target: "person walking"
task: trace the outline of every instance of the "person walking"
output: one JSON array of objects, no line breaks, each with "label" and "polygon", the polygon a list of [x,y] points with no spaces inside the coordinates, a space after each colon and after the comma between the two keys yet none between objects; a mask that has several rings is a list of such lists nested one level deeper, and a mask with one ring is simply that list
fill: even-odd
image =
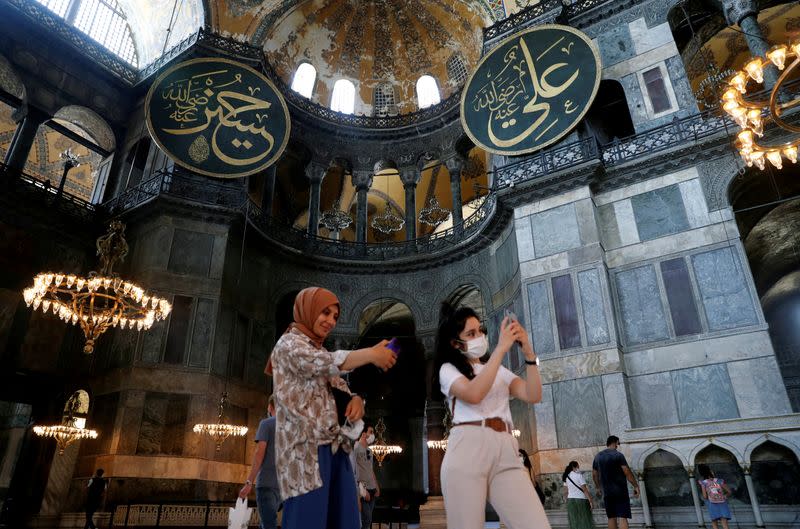
[{"label": "person walking", "polygon": [[93,521],[93,517],[96,511],[100,508],[104,494],[108,484],[107,479],[103,478],[104,473],[104,469],[98,468],[94,476],[89,480],[85,512],[86,521],[83,529],[97,529]]},{"label": "person walking", "polygon": [[363,485],[364,493],[361,499],[361,529],[370,529],[372,522],[372,516],[377,498],[380,496],[380,488],[374,470],[374,464],[373,455],[369,447],[375,440],[374,430],[373,426],[369,425],[363,431],[359,440],[354,448],[356,463],[356,477],[358,482]]},{"label": "person walking", "polygon": [[533,466],[531,462],[528,454],[526,450],[520,448],[518,451],[521,460],[534,486],[535,492],[543,506],[546,500],[545,495],[538,482],[535,478],[533,474]]},{"label": "person walking", "polygon": [[[536,496],[533,486],[518,455],[518,444],[512,434],[513,426],[509,403],[510,396],[533,404],[541,400],[542,388],[537,359],[526,331],[517,321],[507,316],[500,325],[498,342],[485,365],[480,360],[488,351],[488,339],[476,312],[468,307],[453,308],[449,303],[443,303],[438,328],[433,387],[439,386],[453,410],[453,423],[441,469],[441,481],[448,529],[483,529],[485,522],[485,506],[487,499],[508,529],[550,529],[543,506]],[[516,341],[520,344],[525,357],[527,379],[522,379],[501,365],[504,358]]]},{"label": "person walking", "polygon": [[370,363],[385,371],[396,363],[395,353],[386,347],[388,340],[384,340],[372,347],[351,351],[344,350],[328,351],[322,344],[336,326],[340,312],[339,300],[331,291],[318,287],[303,289],[296,297],[293,310],[294,323],[278,340],[271,354],[265,372],[274,376],[274,390],[276,409],[276,464],[279,469],[278,484],[284,503],[281,529],[358,529],[360,525],[355,477],[348,453],[351,448],[351,440],[341,434],[333,388],[351,396],[343,413],[352,424],[364,416],[364,400],[351,392],[341,374]]},{"label": "person walking", "polygon": [[567,495],[566,505],[570,529],[594,529],[594,524],[592,515],[593,505],[592,499],[586,482],[581,472],[577,461],[570,461],[562,476]]},{"label": "person walking", "polygon": [[709,516],[713,529],[718,529],[717,522],[721,522],[723,529],[729,529],[728,521],[732,518],[727,498],[732,494],[724,480],[716,477],[708,465],[702,464],[698,466],[698,471],[703,479],[699,481],[701,488],[703,498],[707,505]]},{"label": "person walking", "polygon": [[239,494],[240,498],[246,499],[255,484],[257,508],[259,513],[261,529],[277,529],[277,514],[280,504],[280,493],[278,487],[277,474],[275,462],[275,436],[276,426],[274,397],[270,396],[268,400],[268,416],[260,421],[255,437],[256,447],[250,471],[246,481]]},{"label": "person walking", "polygon": [[618,449],[620,442],[618,437],[612,435],[607,438],[607,448],[596,455],[593,462],[592,469],[593,480],[597,490],[598,497],[603,498],[608,521],[608,529],[628,529],[628,520],[631,516],[630,498],[626,481],[633,485],[634,497],[639,497],[639,488],[635,478],[629,467],[625,457]]}]

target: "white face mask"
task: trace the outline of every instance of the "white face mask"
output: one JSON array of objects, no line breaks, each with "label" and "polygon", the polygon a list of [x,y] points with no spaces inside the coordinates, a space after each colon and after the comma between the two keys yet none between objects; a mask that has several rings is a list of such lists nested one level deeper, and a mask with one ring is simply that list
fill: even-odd
[{"label": "white face mask", "polygon": [[488,349],[488,341],[487,336],[483,335],[465,342],[467,346],[467,350],[461,352],[470,359],[480,358],[485,355]]},{"label": "white face mask", "polygon": [[374,434],[369,434],[366,440],[367,444],[370,444],[374,443],[375,439],[375,438]]}]

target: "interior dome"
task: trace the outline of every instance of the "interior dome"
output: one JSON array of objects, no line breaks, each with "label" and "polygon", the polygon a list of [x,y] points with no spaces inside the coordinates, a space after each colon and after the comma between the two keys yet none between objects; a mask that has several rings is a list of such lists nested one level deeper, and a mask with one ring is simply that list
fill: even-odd
[{"label": "interior dome", "polygon": [[[483,17],[480,10],[469,1],[427,0],[310,0],[297,6],[269,29],[263,44],[268,60],[287,85],[291,85],[295,71],[305,61],[317,69],[311,100],[329,108],[334,85],[339,78],[351,81],[355,84],[355,114],[372,115],[388,115],[418,111],[416,83],[425,74],[435,79],[442,100],[456,92],[479,59],[482,45],[482,27],[491,22]],[[375,104],[375,94],[385,86],[390,86],[391,102]]]}]

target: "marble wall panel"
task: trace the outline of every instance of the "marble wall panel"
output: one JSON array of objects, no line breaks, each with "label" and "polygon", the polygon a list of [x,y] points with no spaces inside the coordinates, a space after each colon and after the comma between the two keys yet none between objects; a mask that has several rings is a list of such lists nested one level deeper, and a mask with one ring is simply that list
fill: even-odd
[{"label": "marble wall panel", "polygon": [[692,255],[692,263],[705,312],[711,330],[720,330],[757,324],[758,319],[748,284],[751,280],[738,256],[730,247]]},{"label": "marble wall panel", "polygon": [[600,231],[600,236],[605,248],[616,248],[621,246],[620,232],[616,216],[614,203],[609,203],[597,207],[597,213]]},{"label": "marble wall panel", "polygon": [[586,339],[588,345],[597,345],[607,343],[610,339],[605,309],[605,305],[601,287],[600,277],[597,269],[589,269],[577,274],[583,316],[585,327]]},{"label": "marble wall panel", "polygon": [[533,346],[538,355],[543,355],[551,354],[556,351],[550,308],[550,301],[549,290],[545,281],[538,281],[527,286],[528,301],[528,305],[530,309],[530,330],[533,340]]},{"label": "marble wall panel", "polygon": [[516,218],[514,222],[515,226],[515,232],[517,240],[517,245],[519,258],[520,262],[534,259],[535,257],[531,227],[531,222],[530,217],[526,216],[520,218]]},{"label": "marble wall panel", "polygon": [[531,222],[535,253],[538,258],[558,253],[581,246],[580,232],[574,204],[566,204],[555,208],[532,215]]},{"label": "marble wall panel", "polygon": [[562,350],[579,347],[581,346],[581,336],[576,303],[571,275],[563,275],[552,278],[552,285],[556,320],[559,339],[559,345]]},{"label": "marble wall panel", "polygon": [[674,371],[670,373],[677,403],[679,420],[683,423],[738,418],[739,413],[728,373],[725,365],[719,364]]},{"label": "marble wall panel", "polygon": [[120,397],[120,393],[116,392],[108,394],[95,396],[90,405],[90,415],[87,421],[87,426],[104,434],[99,436],[96,440],[82,442],[81,449],[81,455],[102,454],[106,454],[110,453],[112,436],[115,427]]},{"label": "marble wall panel", "polygon": [[232,308],[227,305],[222,305],[218,318],[217,328],[214,336],[214,353],[212,359],[212,372],[216,374],[227,374],[227,359],[232,343],[234,323],[234,313]]},{"label": "marble wall panel", "polygon": [[727,363],[727,367],[739,411],[742,417],[753,417],[788,414],[792,411],[776,360],[772,355],[743,361]]},{"label": "marble wall panel", "polygon": [[189,358],[189,366],[204,368],[208,366],[212,345],[211,341],[216,311],[215,301],[210,299],[198,299],[194,318],[194,322]]},{"label": "marble wall panel", "polygon": [[583,244],[590,244],[599,242],[599,235],[597,221],[595,214],[595,207],[593,203],[590,199],[584,199],[575,203],[575,210],[580,232],[580,239]]},{"label": "marble wall panel", "polygon": [[701,333],[702,329],[686,262],[684,258],[677,258],[661,262],[660,266],[668,302],[669,309],[676,336],[682,336]]},{"label": "marble wall panel", "polygon": [[192,275],[206,278],[209,274],[214,240],[214,236],[206,233],[201,233],[175,228],[167,270],[173,273],[183,275]]},{"label": "marble wall panel", "polygon": [[627,387],[624,375],[621,373],[602,375],[603,392],[605,400],[608,424],[610,433],[617,432],[617,434],[631,428],[631,421]]},{"label": "marble wall panel", "polygon": [[539,403],[534,405],[534,410],[536,422],[536,430],[535,435],[537,439],[539,450],[558,449],[558,440],[556,432],[556,428],[553,397],[553,384],[543,384],[542,399]]},{"label": "marble wall panel", "polygon": [[174,364],[183,364],[187,338],[191,321],[191,316],[193,301],[191,297],[175,295],[173,302],[173,307],[169,319],[169,325],[164,354],[164,362]]},{"label": "marble wall panel", "polygon": [[591,377],[560,382],[552,385],[554,407],[559,448],[569,448],[602,445],[609,435],[605,402],[601,377]]},{"label": "marble wall panel", "polygon": [[151,363],[156,363],[160,362],[162,355],[164,337],[166,333],[167,326],[165,322],[155,324],[149,331],[142,333],[140,349],[140,358],[142,362]]},{"label": "marble wall panel", "polygon": [[698,227],[707,225],[711,223],[705,196],[699,179],[692,179],[678,184],[686,211],[689,224],[692,227]]},{"label": "marble wall panel", "polygon": [[623,333],[626,345],[636,345],[670,338],[660,294],[654,269],[652,265],[648,265],[616,273],[615,278]]},{"label": "marble wall panel", "polygon": [[173,394],[157,392],[148,392],[145,397],[136,454],[141,455],[181,455],[183,450],[184,438],[186,431],[190,396],[185,394]]},{"label": "marble wall panel", "polygon": [[597,37],[597,42],[600,52],[602,64],[604,68],[636,56],[636,49],[629,28],[627,24],[620,24],[613,29],[602,34]]},{"label": "marble wall panel", "polygon": [[680,190],[676,185],[661,188],[632,197],[631,202],[638,232],[641,240],[644,241],[687,230],[689,225]]},{"label": "marble wall panel", "polygon": [[670,373],[666,372],[628,378],[628,386],[630,393],[632,426],[636,428],[679,423],[677,408]]},{"label": "marble wall panel", "polygon": [[498,285],[503,286],[511,281],[519,268],[519,258],[517,248],[517,240],[515,236],[511,236],[506,238],[498,248],[495,254],[497,281]]}]

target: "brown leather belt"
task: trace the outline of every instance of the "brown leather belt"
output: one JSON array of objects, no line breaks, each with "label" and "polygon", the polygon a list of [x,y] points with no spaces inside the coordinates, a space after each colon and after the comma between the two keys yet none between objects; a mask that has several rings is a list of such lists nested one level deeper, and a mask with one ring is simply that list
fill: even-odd
[{"label": "brown leather belt", "polygon": [[490,428],[498,432],[505,433],[510,433],[510,429],[506,422],[502,419],[497,417],[491,417],[493,418],[488,418],[481,421],[475,421],[461,422],[453,425],[453,427],[461,426],[466,425],[471,425],[482,426]]}]

